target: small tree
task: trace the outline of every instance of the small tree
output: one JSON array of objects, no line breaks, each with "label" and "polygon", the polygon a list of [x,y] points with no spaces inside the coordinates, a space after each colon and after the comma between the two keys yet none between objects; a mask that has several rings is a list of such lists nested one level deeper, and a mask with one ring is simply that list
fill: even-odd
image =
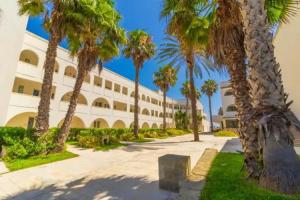
[{"label": "small tree", "polygon": [[175,68],[174,69],[171,65],[167,65],[159,69],[159,71],[154,73],[154,84],[160,88],[162,90],[163,94],[163,129],[165,132],[166,126],[166,94],[170,87],[175,85],[177,80],[177,72]]}]

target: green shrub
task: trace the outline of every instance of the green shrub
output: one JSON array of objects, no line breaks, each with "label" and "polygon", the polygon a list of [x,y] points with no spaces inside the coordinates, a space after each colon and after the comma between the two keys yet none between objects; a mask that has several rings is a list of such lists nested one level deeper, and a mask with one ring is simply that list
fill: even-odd
[{"label": "green shrub", "polygon": [[42,154],[46,154],[56,147],[55,140],[59,129],[55,128],[51,129],[41,137],[37,138],[34,134],[35,129],[29,129],[8,127],[0,127],[0,136],[1,146],[5,146],[5,150],[6,150],[5,154],[4,159],[8,160],[12,160],[19,159]]},{"label": "green shrub", "polygon": [[214,134],[214,135],[218,137],[236,137],[239,135],[237,133],[232,131],[226,130],[222,130],[217,132]]}]

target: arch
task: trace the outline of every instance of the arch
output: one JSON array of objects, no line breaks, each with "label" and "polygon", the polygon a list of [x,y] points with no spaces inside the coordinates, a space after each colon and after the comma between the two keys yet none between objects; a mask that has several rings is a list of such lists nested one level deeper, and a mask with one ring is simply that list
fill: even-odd
[{"label": "arch", "polygon": [[142,96],[142,100],[145,101],[146,101],[146,98],[144,94]]},{"label": "arch", "polygon": [[94,120],[91,125],[92,128],[109,128],[108,122],[104,119],[102,118],[98,118]]},{"label": "arch", "polygon": [[[76,116],[73,116],[70,126],[70,128],[85,128],[85,126],[84,121],[80,118]],[[64,119],[63,119],[59,122],[58,127],[61,127],[64,121]]]},{"label": "arch", "polygon": [[161,112],[160,111],[159,117],[163,118],[161,117],[163,117],[163,113]]},{"label": "arch", "polygon": [[10,119],[8,121],[5,126],[14,127],[32,128],[34,127],[35,119],[37,115],[37,113],[31,112],[25,112],[16,115]]},{"label": "arch", "polygon": [[134,122],[130,123],[130,127],[129,125],[130,128],[134,128]]},{"label": "arch", "polygon": [[96,99],[95,99],[92,105],[92,106],[97,107],[105,108],[109,109],[110,107],[110,105],[108,101],[104,98],[98,98]]},{"label": "arch", "polygon": [[153,123],[152,125],[152,129],[153,128],[157,129],[158,127],[159,126],[155,123]]},{"label": "arch", "polygon": [[28,63],[35,66],[38,66],[39,59],[37,54],[31,50],[25,49],[27,50],[23,50],[20,55],[19,59],[20,61]]},{"label": "arch", "polygon": [[233,90],[231,89],[227,89],[229,90],[225,91],[224,96],[232,96],[233,94]]},{"label": "arch", "polygon": [[[80,93],[78,97],[77,103],[79,104],[88,105],[88,103],[86,97]],[[69,102],[72,95],[72,92],[67,92],[69,93],[64,94],[61,99],[61,101],[65,102]]]},{"label": "arch", "polygon": [[163,124],[160,124],[159,127],[161,130],[163,128]]},{"label": "arch", "polygon": [[149,124],[146,122],[145,121],[142,125],[142,128],[150,128]]},{"label": "arch", "polygon": [[[133,92],[135,91],[131,92],[130,97],[135,98],[135,92]],[[140,99],[140,95],[138,95],[138,99]]]},{"label": "arch", "polygon": [[236,112],[237,111],[237,107],[234,105],[229,105],[226,110],[228,112]]},{"label": "arch", "polygon": [[76,78],[77,74],[77,72],[76,68],[71,66],[67,66],[65,69],[64,75],[69,77]]},{"label": "arch", "polygon": [[150,115],[150,113],[148,109],[144,108],[142,111],[142,114],[145,115]]},{"label": "arch", "polygon": [[125,122],[121,121],[123,120],[118,120],[116,121],[115,121],[112,127],[113,128],[126,128],[126,126]]}]

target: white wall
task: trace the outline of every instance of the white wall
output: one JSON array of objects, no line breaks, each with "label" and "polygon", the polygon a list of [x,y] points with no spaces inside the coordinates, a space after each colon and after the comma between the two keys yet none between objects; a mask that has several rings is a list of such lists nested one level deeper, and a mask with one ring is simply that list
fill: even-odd
[{"label": "white wall", "polygon": [[17,66],[19,54],[23,42],[27,21],[27,17],[22,17],[18,16],[18,6],[16,0],[1,0],[0,3],[1,14],[0,15],[0,46],[1,44],[0,53],[0,76],[1,74],[0,83],[0,95],[1,99],[0,104],[0,124],[4,124],[6,118],[10,96]]},{"label": "white wall", "polygon": [[300,93],[299,89],[300,83],[300,13],[290,20],[288,24],[281,25],[277,34],[274,41],[275,51],[275,55],[277,60],[280,64],[282,72],[282,77],[285,90],[289,96],[289,100],[293,100],[294,102],[291,107],[294,112],[300,120]]}]

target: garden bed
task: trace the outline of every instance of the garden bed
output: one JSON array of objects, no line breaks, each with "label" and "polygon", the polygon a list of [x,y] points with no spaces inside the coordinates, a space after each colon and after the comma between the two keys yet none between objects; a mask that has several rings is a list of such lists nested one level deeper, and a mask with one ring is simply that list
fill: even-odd
[{"label": "garden bed", "polygon": [[239,154],[233,153],[219,153],[214,161],[209,173],[207,177],[207,181],[203,190],[201,194],[201,200],[300,200],[300,195],[294,196],[287,196],[265,190],[261,188],[254,182],[247,180],[243,171],[241,171],[243,164],[243,156]]}]

